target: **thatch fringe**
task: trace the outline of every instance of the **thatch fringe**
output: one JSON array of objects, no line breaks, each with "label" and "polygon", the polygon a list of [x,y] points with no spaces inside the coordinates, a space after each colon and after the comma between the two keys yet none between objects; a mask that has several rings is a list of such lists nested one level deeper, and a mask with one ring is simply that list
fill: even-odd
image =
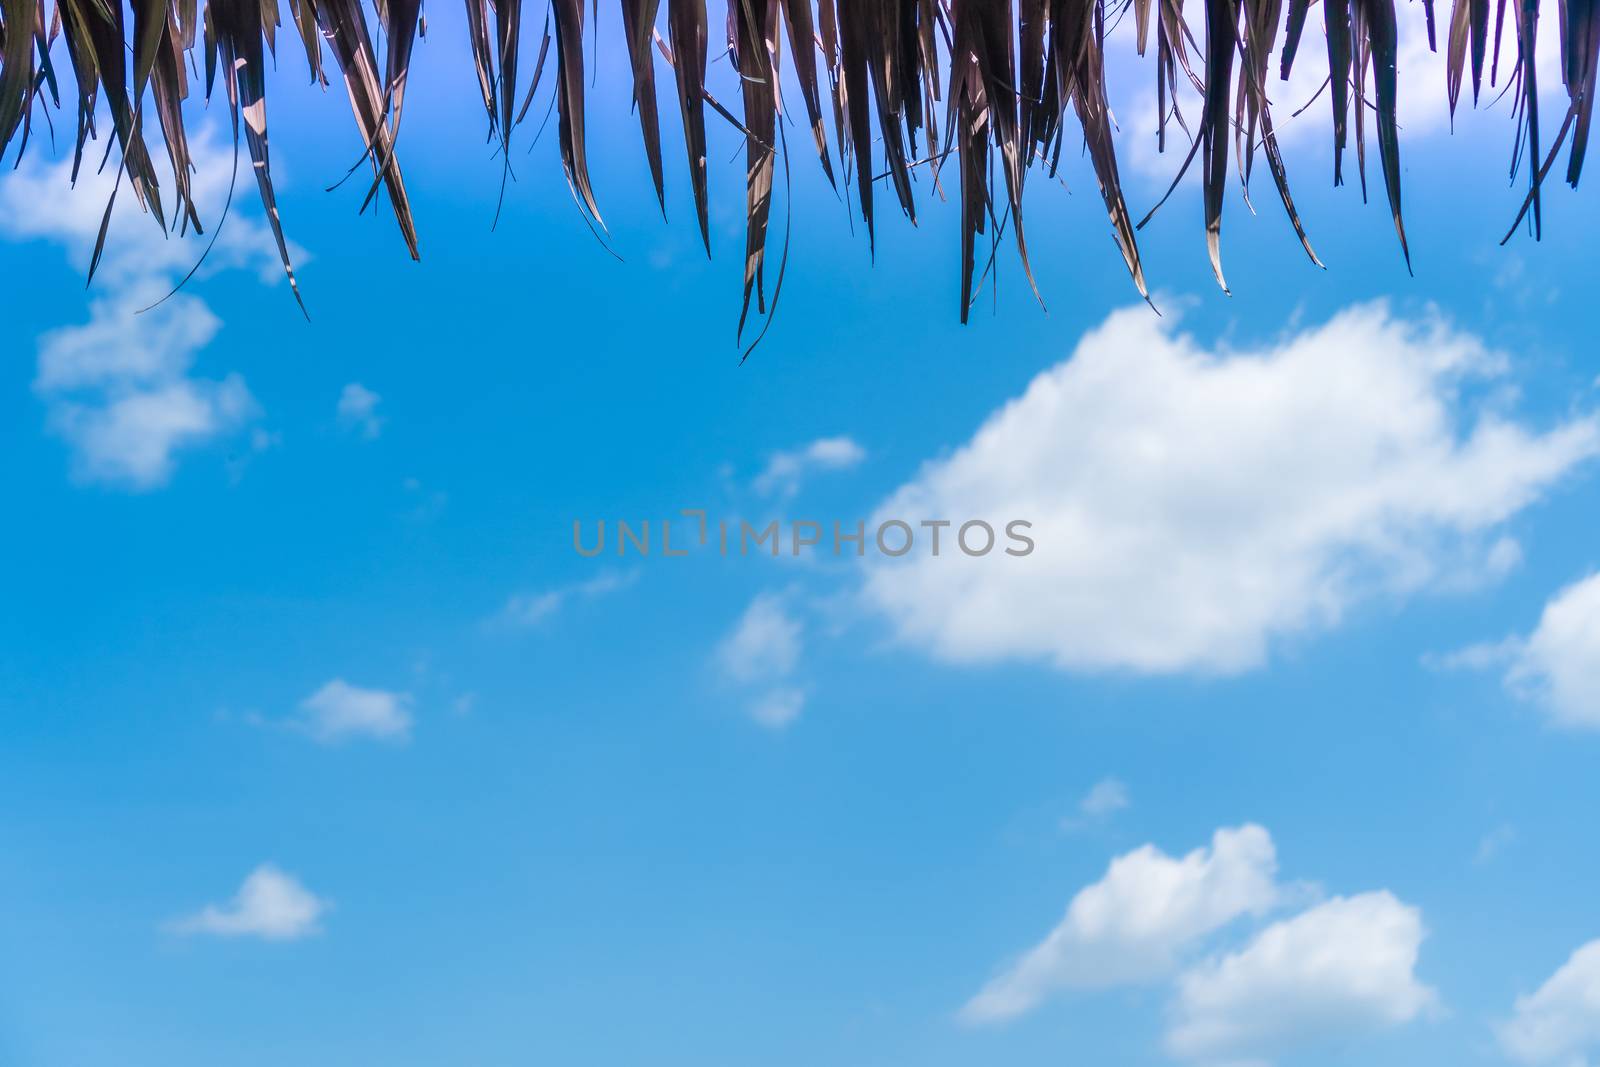
[{"label": "thatch fringe", "polygon": [[[1023,183],[1034,168],[1053,174],[1075,115],[1121,255],[1140,294],[1147,293],[1135,234],[1121,187],[1104,80],[1107,23],[1131,11],[1140,55],[1155,25],[1160,148],[1166,149],[1171,118],[1190,133],[1177,108],[1177,85],[1187,80],[1202,97],[1181,174],[1198,158],[1210,261],[1225,290],[1219,241],[1230,154],[1246,184],[1259,149],[1306,253],[1317,262],[1290,193],[1266,91],[1272,53],[1288,79],[1312,0],[1204,0],[1198,41],[1179,0],[814,0],[729,0],[726,37],[741,87],[742,118],[706,91],[708,17],[704,0],[667,0],[665,36],[658,28],[661,0],[620,0],[633,97],[656,195],[664,199],[655,52],[672,70],[699,225],[707,250],[706,107],[732,122],[746,137],[746,246],[741,331],[752,304],[767,312],[767,248],[776,160],[784,145],[782,79],[788,67],[821,168],[830,183],[852,185],[870,243],[874,240],[879,179],[886,177],[900,210],[914,221],[913,168],[928,166],[936,189],[946,157],[956,156],[962,238],[961,319],[974,300],[975,274],[1009,225],[1026,271]],[[264,207],[291,283],[295,278],[275,203],[266,119],[267,57],[275,51],[281,18],[278,0],[122,0],[0,0],[0,157],[29,140],[36,105],[61,107],[59,57],[66,55],[77,94],[73,178],[78,175],[103,96],[115,146],[122,183],[163,228],[203,228],[189,188],[193,166],[184,127],[190,53],[201,44],[208,100],[221,70],[237,145],[241,123]],[[422,0],[373,0],[386,49],[380,57],[362,0],[286,0],[313,79],[328,83],[327,54],[345,85],[371,172],[367,202],[383,190],[414,259],[419,245],[396,150],[412,52],[422,22]],[[552,0],[527,90],[522,89],[523,0],[465,0],[469,45],[491,137],[506,151],[553,54],[560,157],[581,212],[602,229],[585,143],[583,0]],[[1368,111],[1375,127],[1382,182],[1407,264],[1396,115],[1397,0],[1322,0],[1329,64],[1336,185],[1343,180],[1353,110],[1357,173],[1365,191]],[[1562,73],[1570,103],[1553,146],[1543,155],[1533,55],[1540,3],[1520,0],[1511,13],[1517,156],[1530,178],[1522,213],[1536,237],[1542,224],[1540,185],[1570,134],[1566,181],[1577,185],[1588,141],[1600,54],[1600,0],[1563,0],[1558,7]],[[1476,102],[1490,57],[1489,85],[1496,84],[1508,5],[1500,0],[1491,21],[1490,0],[1454,0],[1445,35],[1448,103],[1453,114],[1467,69]],[[166,194],[146,138],[152,108],[173,180]],[[100,260],[113,204],[108,204],[90,269]],[[1436,45],[1433,0],[1422,0],[1431,45]],[[830,118],[839,172],[826,135]]]}]

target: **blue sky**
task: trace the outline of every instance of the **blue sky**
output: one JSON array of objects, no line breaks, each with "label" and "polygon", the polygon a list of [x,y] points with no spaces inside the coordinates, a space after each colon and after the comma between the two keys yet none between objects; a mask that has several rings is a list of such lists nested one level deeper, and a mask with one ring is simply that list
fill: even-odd
[{"label": "blue sky", "polygon": [[[81,285],[95,189],[68,196],[43,138],[0,184],[0,265],[10,282],[0,441],[11,519],[0,528],[0,945],[0,1062],[24,1065],[559,1064],[1531,1063],[1570,1067],[1600,1056],[1600,926],[1593,903],[1600,632],[1596,306],[1583,283],[1600,227],[1582,192],[1550,191],[1544,241],[1496,246],[1520,199],[1504,182],[1512,131],[1505,105],[1447,128],[1429,81],[1402,110],[1414,279],[1405,273],[1384,206],[1329,187],[1325,124],[1309,111],[1288,141],[1295,193],[1327,272],[1308,265],[1261,183],[1254,218],[1231,196],[1223,229],[1231,299],[1210,279],[1196,189],[1181,191],[1140,237],[1161,320],[1140,306],[1109,240],[1087,168],[1029,187],[1030,245],[1047,315],[1003,250],[999,292],[957,326],[956,212],[930,199],[918,229],[883,214],[875,265],[810,158],[795,152],[793,250],[778,323],[743,367],[735,339],[742,226],[732,131],[712,129],[713,261],[701,254],[681,170],[668,169],[669,224],[661,225],[610,54],[590,110],[598,196],[622,263],[590,239],[565,189],[552,137],[513,149],[517,176],[492,233],[500,164],[484,144],[455,11],[439,11],[417,62],[401,148],[425,257],[410,264],[389,218],[354,213],[362,190],[322,191],[354,152],[344,100],[304,88],[299,57],[284,55],[269,110],[283,217],[300,252],[309,323],[290,300],[245,190],[207,273],[156,313],[131,316],[198,252],[125,215],[100,278]],[[1029,519],[1039,547],[1030,557],[580,557],[571,525],[683,519],[686,507],[732,522]],[[1145,67],[1118,70],[1130,201],[1141,215],[1176,162],[1140,155]],[[226,187],[222,123],[202,154],[214,205]]]}]

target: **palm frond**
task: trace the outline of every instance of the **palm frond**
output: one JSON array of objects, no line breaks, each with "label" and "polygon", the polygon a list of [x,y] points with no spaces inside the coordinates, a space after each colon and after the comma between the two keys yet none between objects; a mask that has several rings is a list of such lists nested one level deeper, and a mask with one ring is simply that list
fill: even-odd
[{"label": "palm frond", "polygon": [[[1121,183],[1106,84],[1107,34],[1131,8],[1135,49],[1143,57],[1154,23],[1158,148],[1166,151],[1174,123],[1189,140],[1172,189],[1197,160],[1207,247],[1218,282],[1225,288],[1220,237],[1231,159],[1246,199],[1258,151],[1294,231],[1311,261],[1319,263],[1291,194],[1268,94],[1273,54],[1286,80],[1299,54],[1312,0],[1204,0],[1187,16],[1181,0],[728,0],[726,36],[744,115],[736,117],[707,91],[708,19],[705,0],[665,0],[665,36],[659,27],[663,0],[620,0],[629,85],[656,199],[666,205],[655,53],[672,69],[701,240],[709,251],[706,107],[732,122],[745,139],[745,261],[740,325],[775,306],[783,271],[768,294],[766,265],[777,162],[786,165],[784,78],[798,86],[796,117],[804,122],[825,177],[856,199],[870,247],[876,244],[878,193],[885,180],[904,216],[916,223],[915,170],[923,166],[942,196],[941,165],[953,154],[959,179],[962,321],[1008,227],[1030,284],[1022,195],[1030,170],[1055,174],[1072,118],[1101,191],[1112,236],[1141,295],[1146,279]],[[327,84],[330,55],[349,99],[370,181],[362,208],[383,193],[414,259],[420,248],[400,165],[399,134],[416,38],[427,29],[417,0],[219,0],[0,0],[0,158],[25,151],[36,111],[61,107],[58,55],[67,57],[75,113],[72,176],[77,177],[103,105],[111,126],[98,165],[118,167],[111,200],[125,187],[164,230],[204,232],[190,188],[194,165],[185,128],[195,47],[200,45],[208,100],[220,71],[237,147],[243,142],[286,274],[300,299],[274,186],[267,128],[269,72],[284,3],[312,82]],[[508,171],[513,132],[525,117],[553,46],[559,157],[580,212],[603,230],[587,149],[584,0],[551,0],[530,84],[522,88],[524,0],[465,0],[467,47],[489,129]],[[1410,265],[1402,212],[1396,0],[1321,0],[1327,47],[1335,185],[1342,184],[1351,140],[1364,195],[1369,117],[1377,140],[1377,162],[1402,254]],[[1511,167],[1527,166],[1528,192],[1521,211],[1536,238],[1542,226],[1541,184],[1565,146],[1568,183],[1577,185],[1587,149],[1600,63],[1600,0],[1564,0],[1558,9],[1562,79],[1570,102],[1552,147],[1542,145],[1534,53],[1540,12],[1537,0],[1521,0],[1510,13],[1517,54],[1510,75],[1518,137]],[[1496,85],[1507,3],[1454,0],[1444,35],[1447,103],[1453,116],[1469,73],[1475,103],[1485,80]],[[1191,130],[1177,103],[1184,82],[1199,94],[1201,107]],[[158,172],[146,137],[152,110],[167,161]],[[104,250],[112,204],[108,203],[90,266],[91,276]],[[1430,47],[1436,43],[1432,0],[1423,2]]]}]

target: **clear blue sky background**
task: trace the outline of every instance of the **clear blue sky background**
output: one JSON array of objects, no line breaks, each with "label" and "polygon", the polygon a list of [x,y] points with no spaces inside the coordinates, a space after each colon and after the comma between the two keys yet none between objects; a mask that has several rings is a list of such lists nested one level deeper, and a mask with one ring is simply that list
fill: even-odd
[{"label": "clear blue sky background", "polygon": [[[192,369],[203,379],[241,374],[256,404],[248,426],[175,453],[171,476],[141,490],[84,475],[38,381],[40,337],[89,320],[80,266],[62,240],[12,234],[0,247],[8,291],[0,395],[0,788],[0,1063],[31,1067],[380,1064],[1162,1064],[1172,982],[1058,994],[1004,1026],[964,1025],[959,1010],[1118,856],[1148,842],[1177,857],[1246,821],[1270,830],[1282,876],[1343,895],[1387,888],[1424,917],[1416,978],[1437,991],[1442,1010],[1375,1033],[1294,1043],[1281,1063],[1503,1063],[1493,1027],[1599,929],[1594,734],[1559,727],[1491,670],[1434,670],[1431,658],[1534,629],[1549,598],[1600,564],[1593,473],[1582,463],[1494,529],[1521,544],[1521,564],[1477,582],[1359,598],[1242,672],[1074,670],[1033,659],[950,663],[853,601],[855,570],[757,560],[582,560],[568,547],[573,519],[661,518],[683,507],[855,521],[948,452],[1135,295],[1109,241],[1091,174],[1074,160],[1066,188],[1036,176],[1027,203],[1043,314],[1004,249],[998,297],[957,325],[957,213],[920,187],[926,216],[914,231],[883,203],[876,263],[794,135],[794,234],[782,310],[766,342],[743,367],[734,341],[742,242],[736,137],[713,123],[714,261],[700,255],[675,135],[667,129],[669,224],[660,223],[610,48],[591,110],[595,185],[622,263],[590,238],[567,193],[551,129],[530,153],[524,126],[499,228],[491,233],[498,181],[453,9],[439,11],[414,69],[402,148],[425,258],[411,264],[387,215],[357,217],[360,188],[323,192],[356,151],[343,94],[305,89],[301,57],[284,51],[270,112],[285,224],[302,249],[309,320],[253,270],[221,271],[190,286],[223,323]],[[1376,297],[1411,317],[1431,306],[1508,358],[1516,421],[1535,432],[1593,411],[1599,310],[1587,284],[1600,229],[1590,192],[1551,188],[1544,241],[1497,246],[1521,196],[1504,182],[1512,129],[1504,105],[1451,138],[1436,130],[1406,147],[1407,212],[1417,276],[1406,275],[1383,204],[1329,186],[1323,120],[1290,157],[1298,197],[1327,273],[1306,264],[1260,172],[1253,218],[1230,193],[1224,235],[1231,299],[1210,281],[1196,190],[1181,192],[1140,236],[1159,303],[1207,348],[1258,348]],[[803,623],[803,713],[780,730],[753,722],[716,651],[758,595],[780,592]],[[278,941],[177,932],[172,922],[228,900],[266,862],[331,904],[309,935]],[[297,727],[306,698],[334,679],[409,698],[410,737],[324,744]],[[847,469],[811,472],[787,500],[751,488],[774,455],[845,435],[866,455]],[[375,433],[336,410],[352,381],[379,395]],[[1107,777],[1125,785],[1127,806],[1090,819],[1079,801]],[[566,589],[559,605],[528,625],[506,619],[507,603]],[[1268,915],[1192,947],[1195,958],[1240,947]],[[1130,164],[1129,198],[1140,215],[1164,183]],[[625,587],[585,596],[578,587],[608,573]]]}]

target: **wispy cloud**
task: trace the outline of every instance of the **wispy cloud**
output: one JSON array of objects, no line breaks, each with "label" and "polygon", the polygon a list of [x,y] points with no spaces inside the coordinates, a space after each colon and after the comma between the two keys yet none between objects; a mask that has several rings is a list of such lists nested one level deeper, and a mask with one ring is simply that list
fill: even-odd
[{"label": "wispy cloud", "polygon": [[337,415],[340,425],[359,434],[365,439],[372,440],[380,436],[384,419],[376,413],[381,397],[358,382],[352,382],[345,385],[341,391],[337,405]]},{"label": "wispy cloud", "polygon": [[866,457],[866,451],[852,439],[845,435],[818,439],[800,448],[778,452],[771,455],[766,466],[753,482],[753,488],[762,495],[793,496],[798,492],[805,478],[814,472],[847,469],[860,464]]},{"label": "wispy cloud", "polygon": [[781,594],[763,593],[752,601],[733,628],[717,646],[714,659],[721,676],[728,681],[755,693],[747,702],[747,713],[760,725],[774,729],[786,727],[801,715],[805,702],[805,690],[792,681],[803,651],[803,625],[790,609],[787,598]]},{"label": "wispy cloud", "polygon": [[770,729],[781,729],[798,719],[804,708],[806,696],[805,691],[797,687],[781,686],[764,692],[748,704],[748,712],[753,721]]},{"label": "wispy cloud", "polygon": [[1502,823],[1493,828],[1480,839],[1474,855],[1474,862],[1479,865],[1490,863],[1515,841],[1517,835],[1514,827],[1506,823]]},{"label": "wispy cloud", "polygon": [[573,601],[593,600],[628,589],[638,581],[640,574],[637,570],[624,571],[604,571],[586,580],[548,590],[516,594],[510,597],[496,619],[500,623],[515,626],[533,626],[546,622]]},{"label": "wispy cloud", "polygon": [[1104,821],[1130,805],[1131,797],[1126,784],[1114,777],[1108,777],[1094,784],[1079,802],[1075,814],[1062,819],[1062,829],[1067,830],[1082,829],[1092,824]]}]

